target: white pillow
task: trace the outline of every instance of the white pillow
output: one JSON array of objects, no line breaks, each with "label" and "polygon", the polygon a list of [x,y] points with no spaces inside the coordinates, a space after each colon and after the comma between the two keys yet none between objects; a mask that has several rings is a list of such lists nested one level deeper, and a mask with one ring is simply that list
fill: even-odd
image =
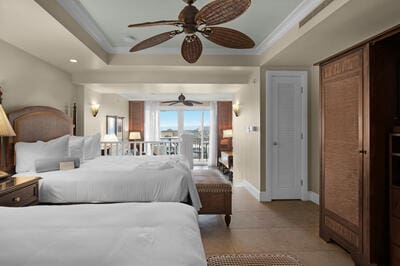
[{"label": "white pillow", "polygon": [[79,158],[80,162],[82,163],[84,159],[84,137],[70,136],[69,139],[69,157]]},{"label": "white pillow", "polygon": [[100,157],[101,153],[100,146],[100,141],[101,137],[100,133],[99,133],[92,136],[88,136],[84,137],[84,160],[90,160]]},{"label": "white pillow", "polygon": [[15,144],[16,162],[16,173],[29,172],[35,172],[35,161],[39,159],[56,158],[67,157],[69,153],[69,136],[64,136],[47,142],[40,141],[33,143],[19,142]]}]

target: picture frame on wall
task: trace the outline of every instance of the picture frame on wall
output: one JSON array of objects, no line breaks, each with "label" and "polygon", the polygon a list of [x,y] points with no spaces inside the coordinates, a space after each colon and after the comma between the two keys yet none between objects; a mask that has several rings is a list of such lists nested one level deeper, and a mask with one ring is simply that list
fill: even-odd
[{"label": "picture frame on wall", "polygon": [[124,117],[121,117],[113,115],[107,115],[106,118],[106,134],[111,135],[113,134],[116,135],[119,140],[122,141],[124,136],[123,137],[124,127],[123,125]]},{"label": "picture frame on wall", "polygon": [[117,116],[113,116],[107,115],[106,118],[106,134],[110,135],[114,134],[117,135],[117,131],[116,127],[117,121]]},{"label": "picture frame on wall", "polygon": [[116,128],[116,130],[117,134],[116,132],[117,137],[119,140],[123,140],[123,123],[124,117],[117,117]]}]

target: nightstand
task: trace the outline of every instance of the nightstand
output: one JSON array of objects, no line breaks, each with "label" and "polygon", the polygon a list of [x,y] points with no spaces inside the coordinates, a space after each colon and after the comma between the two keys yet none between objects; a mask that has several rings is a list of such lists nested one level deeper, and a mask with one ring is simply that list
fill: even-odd
[{"label": "nightstand", "polygon": [[39,177],[11,177],[0,181],[0,206],[9,207],[20,207],[36,205],[38,203],[39,193],[38,181],[42,178]]}]

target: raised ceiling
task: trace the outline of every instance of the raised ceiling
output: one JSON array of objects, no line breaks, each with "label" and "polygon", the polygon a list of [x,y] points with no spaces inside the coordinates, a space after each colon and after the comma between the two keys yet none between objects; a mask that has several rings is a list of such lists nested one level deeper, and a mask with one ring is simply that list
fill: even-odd
[{"label": "raised ceiling", "polygon": [[[181,0],[108,0],[58,0],[74,16],[83,27],[102,36],[97,38],[102,40],[100,45],[111,53],[127,53],[132,46],[145,39],[157,34],[174,29],[174,27],[165,26],[142,28],[128,29],[127,24],[170,19],[176,19],[180,11],[186,4]],[[224,25],[241,31],[249,35],[256,42],[256,47],[262,43],[300,4],[303,0],[253,0],[251,6],[247,12],[237,19]],[[147,50],[143,53],[173,53],[179,51],[183,38],[183,34],[169,41]],[[210,42],[204,41],[205,52],[221,54],[229,54],[231,49],[221,48]],[[210,0],[197,0],[195,4],[199,9],[208,3]],[[79,12],[80,16],[76,16]]]}]

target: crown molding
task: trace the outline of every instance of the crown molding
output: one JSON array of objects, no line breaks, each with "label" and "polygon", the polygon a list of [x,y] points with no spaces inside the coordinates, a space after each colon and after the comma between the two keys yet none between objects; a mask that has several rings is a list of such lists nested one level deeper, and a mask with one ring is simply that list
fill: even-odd
[{"label": "crown molding", "polygon": [[112,53],[114,47],[110,43],[107,38],[97,25],[90,15],[82,5],[81,3],[75,0],[56,0],[76,21],[107,53]]},{"label": "crown molding", "polygon": [[[261,55],[290,30],[321,3],[321,0],[303,0],[257,47],[250,49],[238,49],[216,48],[205,48],[203,54],[210,55]],[[128,54],[130,47],[113,47],[105,35],[84,7],[76,0],[57,0],[60,5],[70,14],[93,39],[108,53],[113,54]],[[137,52],[139,54],[149,55],[172,54],[180,54],[180,48],[158,48],[152,48]]]},{"label": "crown molding", "polygon": [[304,0],[275,28],[256,48],[255,51],[255,55],[260,55],[268,49],[273,46],[273,44],[281,38],[294,27],[299,24],[299,22],[318,6],[321,2],[321,0]]}]

